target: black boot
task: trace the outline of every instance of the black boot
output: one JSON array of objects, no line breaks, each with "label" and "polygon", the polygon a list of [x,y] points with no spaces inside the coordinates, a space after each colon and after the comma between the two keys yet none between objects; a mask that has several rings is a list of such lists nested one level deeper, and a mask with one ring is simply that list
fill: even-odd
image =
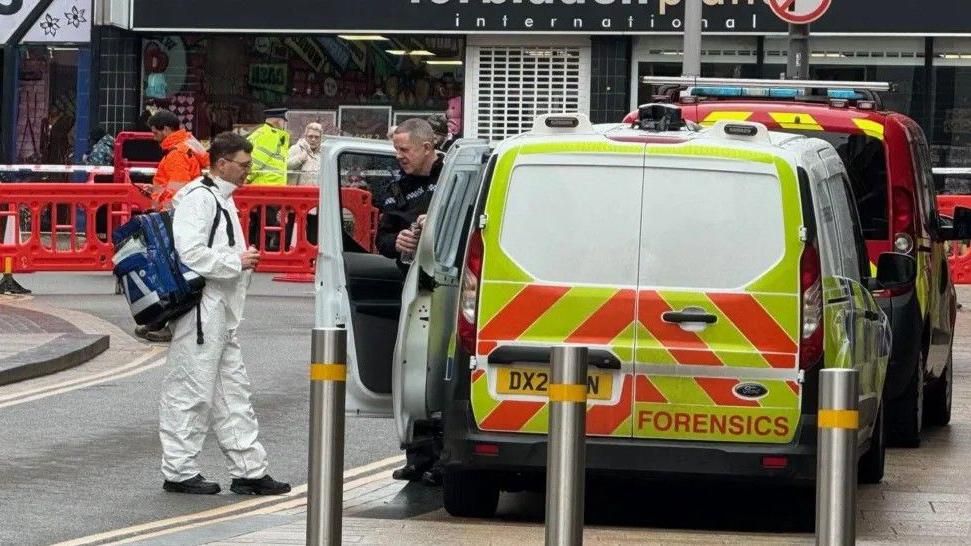
[{"label": "black boot", "polygon": [[163,489],[168,492],[195,494],[206,494],[208,495],[220,493],[221,489],[218,483],[207,481],[200,473],[195,476],[187,480],[179,482],[174,482],[166,480],[163,484]]},{"label": "black boot", "polygon": [[280,495],[291,492],[291,488],[290,484],[274,480],[269,474],[257,479],[233,479],[231,485],[231,491],[238,494],[249,495]]},{"label": "black boot", "polygon": [[421,479],[423,471],[413,464],[406,464],[406,465],[394,471],[391,477],[396,480],[409,481],[417,481]]}]

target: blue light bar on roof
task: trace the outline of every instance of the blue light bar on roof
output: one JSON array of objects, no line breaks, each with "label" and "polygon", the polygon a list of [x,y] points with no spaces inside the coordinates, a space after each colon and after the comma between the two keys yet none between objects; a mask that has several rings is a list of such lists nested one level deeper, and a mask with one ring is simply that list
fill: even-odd
[{"label": "blue light bar on roof", "polygon": [[[745,97],[794,98],[805,96],[805,90],[800,88],[752,88],[728,86],[705,86],[689,88],[690,95],[700,97]],[[851,89],[827,89],[827,97],[833,99],[858,100],[866,98],[865,96]]]},{"label": "blue light bar on roof", "polygon": [[759,97],[782,98],[794,98],[801,95],[801,90],[793,88],[755,88],[733,87],[694,87],[690,89],[691,96],[708,97]]},{"label": "blue light bar on roof", "polygon": [[855,100],[864,99],[865,97],[859,93],[853,90],[845,89],[828,89],[827,92],[828,97],[832,99],[836,99]]}]

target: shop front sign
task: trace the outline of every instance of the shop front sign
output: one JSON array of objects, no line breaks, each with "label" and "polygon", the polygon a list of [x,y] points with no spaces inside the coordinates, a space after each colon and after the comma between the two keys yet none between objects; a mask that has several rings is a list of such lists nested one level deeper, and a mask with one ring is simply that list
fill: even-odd
[{"label": "shop front sign", "polygon": [[4,43],[8,42],[11,37],[14,33],[25,21],[31,12],[38,4],[40,0],[0,0],[0,39]]},{"label": "shop front sign", "polygon": [[287,93],[287,80],[288,64],[254,64],[250,65],[249,78],[249,86],[256,89],[261,89],[279,93]]},{"label": "shop front sign", "polygon": [[[683,30],[684,0],[279,0],[240,8],[239,0],[165,0],[132,0],[132,29],[147,31],[209,31],[263,33],[284,32],[326,34],[351,32],[520,33],[677,33]],[[926,0],[846,0],[834,3],[813,26],[814,33],[937,34],[971,35],[971,10],[966,10],[966,0],[934,0],[932,9],[928,9]],[[787,32],[787,24],[774,14],[771,7],[776,0],[704,0],[704,29],[712,33],[766,34]]]}]

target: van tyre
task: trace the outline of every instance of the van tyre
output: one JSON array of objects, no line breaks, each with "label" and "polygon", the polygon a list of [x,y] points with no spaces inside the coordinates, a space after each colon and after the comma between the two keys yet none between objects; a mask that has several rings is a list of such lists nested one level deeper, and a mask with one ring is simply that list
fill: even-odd
[{"label": "van tyre", "polygon": [[925,413],[927,424],[932,425],[941,426],[948,425],[951,419],[951,415],[953,387],[953,354],[949,354],[944,371],[939,379],[932,384],[928,389],[926,401],[926,413]]},{"label": "van tyre", "polygon": [[881,482],[884,475],[886,447],[884,422],[885,418],[883,405],[879,409],[875,425],[871,437],[870,446],[868,450],[860,459],[858,465],[858,482],[861,484],[877,484]]},{"label": "van tyre", "polygon": [[887,417],[888,432],[890,432],[891,445],[899,447],[916,448],[920,446],[923,420],[925,356],[920,351],[914,376],[904,394],[890,405]]},{"label": "van tyre", "polygon": [[456,517],[489,518],[494,516],[497,509],[500,492],[498,482],[489,472],[481,471],[461,471],[449,470],[444,473],[443,490],[444,507],[449,514]]}]

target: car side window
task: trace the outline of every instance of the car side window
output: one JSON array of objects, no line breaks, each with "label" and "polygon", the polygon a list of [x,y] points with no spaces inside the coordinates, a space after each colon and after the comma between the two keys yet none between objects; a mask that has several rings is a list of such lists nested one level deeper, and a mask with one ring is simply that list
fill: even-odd
[{"label": "car side window", "polygon": [[926,140],[921,129],[915,124],[907,124],[906,127],[910,148],[916,195],[922,225],[921,234],[925,234],[927,228],[935,225],[934,219],[936,215],[936,198],[933,187],[934,183],[931,167],[931,162],[927,148]]},{"label": "car side window", "polygon": [[936,219],[938,214],[936,189],[934,181],[932,161],[930,156],[929,147],[925,135],[918,125],[916,128],[916,134],[918,138],[919,167],[923,174],[922,194],[925,198],[927,213],[926,217],[928,229],[934,231],[937,224]]},{"label": "car side window", "polygon": [[836,221],[844,277],[861,282],[863,277],[862,268],[865,256],[860,254],[859,240],[860,226],[855,214],[855,201],[843,175],[838,174],[828,179],[827,185],[830,189]]},{"label": "car side window", "polygon": [[809,175],[811,181],[817,226],[817,234],[819,242],[819,248],[824,276],[842,276],[842,256],[836,225],[837,220],[829,188],[825,181],[819,179],[814,175]]},{"label": "car side window", "polygon": [[337,165],[341,190],[340,198],[343,230],[360,248],[349,248],[351,252],[377,252],[374,246],[374,234],[377,228],[377,209],[384,199],[392,197],[395,190],[393,184],[395,171],[399,167],[394,155],[387,154],[356,152],[344,152],[338,156]]},{"label": "car side window", "polygon": [[435,212],[437,216],[434,239],[435,245],[434,252],[436,264],[446,267],[452,267],[455,262],[463,221],[467,215],[467,209],[475,194],[477,173],[469,170],[458,170],[452,174],[451,179],[446,182],[444,190]]},{"label": "car side window", "polygon": [[[858,209],[854,206],[850,206],[849,210],[853,225],[852,232],[854,236],[860,270],[861,279],[865,279],[871,277],[871,270],[869,264],[869,254],[863,234],[862,229],[862,223]],[[842,175],[843,186],[853,204],[855,198],[852,188],[852,184],[846,174]]]}]

